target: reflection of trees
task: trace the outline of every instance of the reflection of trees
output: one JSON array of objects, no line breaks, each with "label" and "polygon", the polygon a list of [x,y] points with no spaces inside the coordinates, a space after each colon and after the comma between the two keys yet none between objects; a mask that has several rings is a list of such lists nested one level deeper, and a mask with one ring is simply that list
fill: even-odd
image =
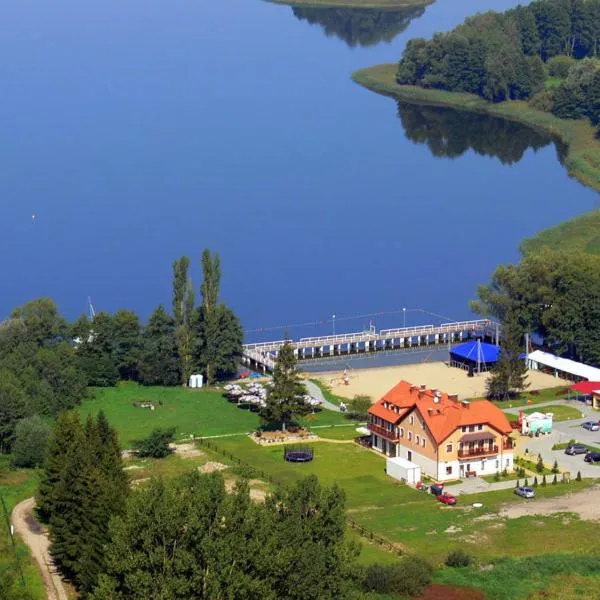
[{"label": "reflection of trees", "polygon": [[[504,164],[512,164],[521,160],[526,150],[530,148],[537,150],[554,141],[551,137],[524,125],[508,120],[470,112],[451,109],[398,102],[398,114],[404,128],[407,138],[416,143],[426,144],[434,155],[440,157],[458,157],[470,149],[479,154],[496,157]],[[560,147],[557,143],[557,148],[560,156]]]},{"label": "reflection of trees", "polygon": [[307,7],[297,6],[292,8],[294,15],[301,20],[305,20],[311,24],[318,24],[322,26],[327,36],[336,36],[343,40],[351,47],[360,46],[364,47],[374,45],[382,41],[390,42],[393,38],[405,30],[412,20],[423,15],[425,9],[421,6],[415,6],[392,10],[384,10],[360,8],[317,7]]}]

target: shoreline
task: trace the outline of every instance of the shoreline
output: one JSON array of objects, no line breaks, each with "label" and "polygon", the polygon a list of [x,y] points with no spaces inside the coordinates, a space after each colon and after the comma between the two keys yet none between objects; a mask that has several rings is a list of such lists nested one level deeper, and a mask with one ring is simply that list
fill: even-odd
[{"label": "shoreline", "polygon": [[390,11],[429,6],[435,0],[303,0],[299,1],[289,0],[265,0],[272,4],[303,8],[331,8],[377,10],[388,10]]},{"label": "shoreline", "polygon": [[[383,64],[357,70],[352,75],[353,81],[373,92],[409,103],[445,107],[498,117],[517,122],[550,135],[566,145],[567,153],[563,164],[569,175],[584,185],[600,193],[600,142],[596,137],[596,131],[587,119],[572,120],[560,119],[550,114],[532,108],[524,101],[507,101],[496,104],[490,103],[476,95],[435,89],[426,89],[416,86],[401,86],[395,80],[397,64]],[[600,210],[596,209],[540,232],[535,236],[524,241],[521,248],[525,252],[555,244],[557,235],[562,238],[562,234],[580,235],[584,229],[591,238],[587,244],[579,244],[589,252],[600,253],[600,238],[596,232],[600,225]]]}]

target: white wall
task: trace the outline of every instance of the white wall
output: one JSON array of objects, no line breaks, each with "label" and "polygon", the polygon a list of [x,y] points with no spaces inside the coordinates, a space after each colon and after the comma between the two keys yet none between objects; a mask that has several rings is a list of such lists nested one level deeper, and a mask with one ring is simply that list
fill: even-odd
[{"label": "white wall", "polygon": [[409,459],[408,454],[410,449],[401,445],[397,445],[397,455],[414,463],[420,466],[423,474],[433,478],[437,478],[437,461],[422,455],[412,450],[412,458]]}]

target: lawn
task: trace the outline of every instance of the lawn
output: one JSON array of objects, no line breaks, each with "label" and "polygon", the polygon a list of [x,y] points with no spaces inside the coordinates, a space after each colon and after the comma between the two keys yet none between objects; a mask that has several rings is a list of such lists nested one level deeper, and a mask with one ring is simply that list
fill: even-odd
[{"label": "lawn", "polygon": [[553,421],[559,422],[574,419],[579,419],[582,417],[582,413],[574,407],[561,405],[549,405],[539,409],[533,408],[525,409],[523,412],[527,414],[533,414],[531,413],[542,411],[546,413],[553,413]]},{"label": "lawn", "polygon": [[[494,402],[495,405],[502,409],[510,409],[528,405],[532,406],[542,403],[550,402],[568,397],[568,389],[564,385],[540,390],[534,390],[525,392],[519,397],[514,399]],[[545,407],[543,410],[546,411]]]},{"label": "lawn", "polygon": [[326,427],[315,426],[312,431],[321,438],[337,440],[353,440],[360,435],[356,430],[356,424],[349,424],[347,425],[341,425]]},{"label": "lawn", "polygon": [[[256,413],[231,403],[217,390],[200,390],[177,387],[145,387],[132,383],[122,383],[113,388],[95,388],[91,399],[85,400],[77,410],[84,420],[89,414],[94,416],[102,409],[110,422],[118,431],[120,442],[123,447],[130,447],[134,441],[145,437],[158,427],[176,427],[176,435],[178,439],[188,439],[192,434],[196,436],[212,436],[245,433],[255,430],[261,421]],[[305,426],[347,424],[348,420],[340,413],[324,410],[299,420]],[[133,402],[153,402],[156,406],[155,410],[134,407]]]},{"label": "lawn", "polygon": [[[34,494],[38,481],[38,472],[34,470],[14,469],[9,469],[9,457],[4,456],[0,458],[0,495],[4,500],[9,516],[16,504]],[[17,535],[17,555],[23,570],[25,589],[31,593],[34,599],[39,600],[46,598],[45,592],[40,572],[36,564],[31,557],[28,549]],[[16,559],[10,538],[5,516],[0,505],[0,569],[6,567],[16,572]]]},{"label": "lawn", "polygon": [[[392,542],[427,557],[435,563],[442,561],[451,548],[462,547],[485,559],[506,555],[535,555],[552,540],[553,548],[557,551],[583,550],[596,545],[593,537],[600,534],[600,525],[573,519],[570,524],[568,535],[564,535],[562,520],[551,517],[526,517],[507,521],[491,516],[480,522],[473,519],[477,515],[494,515],[502,504],[521,501],[511,489],[459,497],[458,507],[443,507],[433,496],[419,492],[386,476],[384,459],[372,452],[353,444],[314,443],[315,457],[314,462],[303,464],[289,464],[283,460],[281,447],[261,447],[246,438],[234,437],[217,440],[219,447],[266,473],[276,481],[288,485],[304,475],[316,474],[324,485],[338,484],[346,493],[349,518],[369,530],[376,532]],[[590,481],[574,482],[570,484],[551,485],[536,488],[538,497],[552,497],[587,487]],[[485,506],[477,512],[470,506],[474,502],[482,502]],[[522,536],[525,527],[529,535]],[[580,537],[588,537],[583,543]]]}]

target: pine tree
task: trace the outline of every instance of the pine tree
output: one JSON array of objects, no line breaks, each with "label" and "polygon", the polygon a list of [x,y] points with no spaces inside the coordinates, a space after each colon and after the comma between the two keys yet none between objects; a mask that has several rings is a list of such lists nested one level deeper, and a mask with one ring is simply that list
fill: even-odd
[{"label": "pine tree", "polygon": [[536,475],[534,478],[533,485],[533,487],[537,487],[538,485],[538,480]]},{"label": "pine tree", "polygon": [[261,416],[268,424],[281,424],[283,431],[287,430],[285,425],[295,416],[306,415],[311,411],[311,407],[305,401],[303,397],[307,392],[300,380],[300,376],[297,366],[297,360],[290,342],[286,340],[279,352],[275,361],[272,384],[268,391],[265,408],[261,412]]},{"label": "pine tree", "polygon": [[43,522],[48,522],[55,510],[56,495],[67,468],[67,460],[70,452],[74,445],[78,445],[83,432],[77,413],[60,413],[49,439],[42,473],[36,497],[37,511],[40,518]]},{"label": "pine tree", "polygon": [[552,473],[557,474],[559,473],[559,467],[557,461],[558,460],[555,460],[553,465],[552,470],[551,468]]},{"label": "pine tree", "polygon": [[544,487],[546,487],[547,483],[546,476],[545,473],[542,478],[541,486]]},{"label": "pine tree", "polygon": [[552,485],[556,485],[557,483],[557,475],[555,474],[552,480]]},{"label": "pine tree", "polygon": [[539,473],[543,473],[544,469],[544,463],[541,454],[538,454],[538,460],[536,464],[536,471]]}]

